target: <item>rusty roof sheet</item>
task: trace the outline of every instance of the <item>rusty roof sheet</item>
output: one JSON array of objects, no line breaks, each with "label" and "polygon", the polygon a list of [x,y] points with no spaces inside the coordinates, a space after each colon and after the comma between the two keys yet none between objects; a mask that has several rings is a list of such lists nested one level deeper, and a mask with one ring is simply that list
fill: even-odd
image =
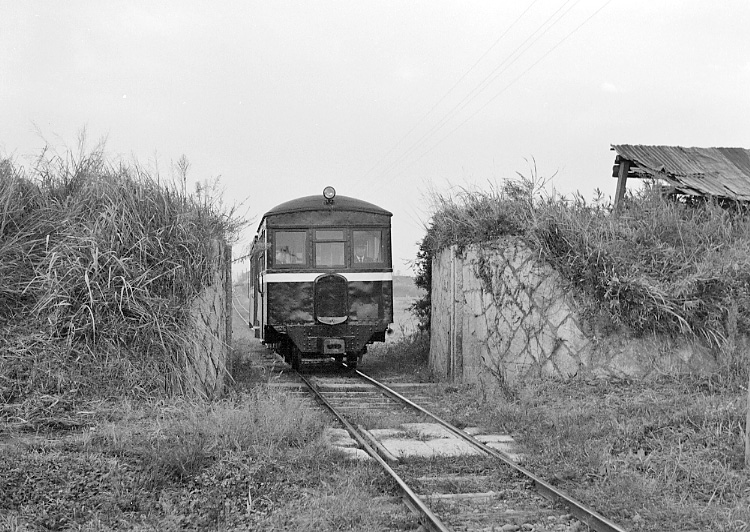
[{"label": "rusty roof sheet", "polygon": [[742,148],[708,148],[669,146],[612,145],[613,149],[623,158],[633,162],[638,168],[636,172],[646,177],[661,179],[676,187],[682,193],[694,195],[706,195],[729,198],[737,200],[750,200],[750,150]]}]

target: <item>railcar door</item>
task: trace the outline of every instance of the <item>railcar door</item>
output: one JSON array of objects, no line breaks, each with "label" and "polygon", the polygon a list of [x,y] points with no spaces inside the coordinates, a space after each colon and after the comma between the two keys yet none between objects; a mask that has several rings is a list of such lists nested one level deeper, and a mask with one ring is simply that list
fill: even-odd
[{"label": "railcar door", "polygon": [[253,274],[253,297],[251,303],[251,321],[250,325],[254,328],[256,338],[264,338],[264,327],[267,321],[266,316],[266,291],[264,275],[267,265],[267,251],[266,234],[265,229],[262,229],[253,247],[251,263]]}]

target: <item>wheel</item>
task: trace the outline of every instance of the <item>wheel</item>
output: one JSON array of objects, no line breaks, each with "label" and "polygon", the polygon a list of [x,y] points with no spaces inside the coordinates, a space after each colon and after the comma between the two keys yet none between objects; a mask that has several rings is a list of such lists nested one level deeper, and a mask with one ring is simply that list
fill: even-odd
[{"label": "wheel", "polygon": [[296,371],[300,369],[301,364],[302,360],[302,353],[296,345],[292,345],[290,357],[291,358],[290,362],[292,369]]},{"label": "wheel", "polygon": [[291,341],[286,340],[279,343],[278,352],[282,357],[287,364],[291,364],[291,353],[293,345]]}]

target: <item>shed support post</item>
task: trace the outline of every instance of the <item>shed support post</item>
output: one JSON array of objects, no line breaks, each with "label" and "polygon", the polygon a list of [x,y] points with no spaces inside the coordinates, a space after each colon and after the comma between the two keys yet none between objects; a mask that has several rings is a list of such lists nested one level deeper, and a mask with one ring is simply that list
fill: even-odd
[{"label": "shed support post", "polygon": [[619,165],[617,186],[616,189],[614,204],[614,212],[617,213],[620,211],[622,202],[623,201],[626,189],[627,176],[630,168],[630,160],[622,159]]}]

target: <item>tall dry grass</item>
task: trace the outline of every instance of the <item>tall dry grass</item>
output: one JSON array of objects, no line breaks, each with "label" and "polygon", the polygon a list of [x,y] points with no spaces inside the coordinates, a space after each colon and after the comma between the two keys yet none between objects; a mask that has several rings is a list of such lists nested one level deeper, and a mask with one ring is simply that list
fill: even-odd
[{"label": "tall dry grass", "polygon": [[524,239],[558,270],[571,285],[590,295],[597,312],[602,312],[618,326],[625,326],[635,334],[658,333],[691,335],[727,352],[730,370],[744,364],[737,352],[737,333],[750,331],[750,217],[745,206],[735,205],[728,208],[714,201],[688,203],[662,197],[657,186],[648,185],[626,198],[625,207],[619,217],[613,214],[612,205],[599,196],[589,203],[580,194],[569,198],[542,192],[544,183],[533,175],[484,190],[461,190],[450,196],[433,194],[434,213],[422,246],[423,256],[420,264],[423,275],[435,253],[455,244],[459,252],[468,244],[477,244],[506,235],[516,235]]},{"label": "tall dry grass", "polygon": [[[153,388],[179,389],[193,340],[187,322],[188,305],[212,279],[215,240],[232,240],[243,222],[215,196],[204,191],[198,195],[189,193],[183,185],[159,179],[136,164],[110,163],[100,147],[91,151],[58,155],[45,150],[29,171],[9,160],[0,161],[0,321],[8,332],[0,338],[4,374],[36,372],[36,368],[17,369],[43,345],[29,338],[41,334],[56,341],[48,352],[76,353],[80,360],[86,359],[94,372],[117,366],[116,375],[127,376],[134,369],[148,373],[148,378],[127,379],[131,384],[147,382]],[[8,389],[0,389],[6,397]]]}]

